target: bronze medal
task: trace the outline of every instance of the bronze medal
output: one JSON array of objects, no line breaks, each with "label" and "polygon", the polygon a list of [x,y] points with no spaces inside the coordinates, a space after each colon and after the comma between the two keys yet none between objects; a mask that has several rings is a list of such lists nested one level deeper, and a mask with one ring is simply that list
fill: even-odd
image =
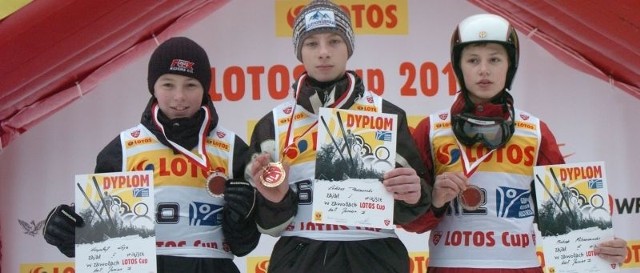
[{"label": "bronze medal", "polygon": [[278,162],[271,162],[264,168],[263,173],[260,177],[261,183],[265,186],[270,188],[277,187],[285,181],[286,174],[282,163]]},{"label": "bronze medal", "polygon": [[223,197],[227,178],[223,173],[219,172],[213,172],[207,177],[206,186],[206,187],[210,195],[214,197]]},{"label": "bronze medal", "polygon": [[483,193],[480,188],[474,185],[469,185],[466,190],[465,190],[458,195],[458,199],[463,209],[468,211],[472,211],[476,210],[485,203],[484,197]]}]

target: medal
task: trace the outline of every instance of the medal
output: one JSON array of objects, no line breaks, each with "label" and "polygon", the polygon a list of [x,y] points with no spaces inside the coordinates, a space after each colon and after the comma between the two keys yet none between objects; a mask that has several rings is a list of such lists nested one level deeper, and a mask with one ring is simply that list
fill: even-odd
[{"label": "medal", "polygon": [[286,177],[286,173],[283,166],[281,162],[270,162],[263,170],[263,172],[260,178],[262,184],[267,187],[271,188],[276,187],[283,183]]},{"label": "medal", "polygon": [[205,148],[205,144],[208,132],[208,126],[212,117],[207,107],[203,106],[201,108],[205,113],[205,117],[202,123],[198,137],[197,154],[196,154],[167,138],[164,127],[158,118],[159,107],[156,103],[152,107],[153,118],[157,127],[163,134],[169,145],[177,150],[188,159],[188,161],[199,167],[201,170],[209,172],[205,182],[205,188],[210,195],[214,197],[223,197],[227,176],[225,175],[224,168],[220,169],[213,169]]},{"label": "medal", "polygon": [[[459,193],[457,198],[461,205],[464,210],[471,211],[477,210],[478,208],[486,203],[485,195],[481,189],[477,186],[473,185],[469,185],[463,192]],[[497,149],[492,149],[472,163],[469,160],[466,152],[464,152],[464,148],[456,138],[456,142],[461,152],[461,157],[463,172],[466,177],[469,178],[473,175],[478,168],[481,163],[493,153]]]},{"label": "medal", "polygon": [[[295,120],[296,110],[298,104],[297,99],[290,112],[290,116],[284,141],[284,145],[281,154],[281,160],[294,158],[298,155],[298,151],[295,146],[296,144],[296,139],[301,139],[315,128],[318,123],[318,120],[309,125],[307,129],[299,136],[294,136],[294,129],[293,124]],[[260,181],[265,187],[272,188],[276,187],[283,183],[286,179],[286,173],[282,163],[275,157],[276,162],[270,162],[267,166],[263,168],[263,172],[259,179]],[[355,77],[347,72],[350,80],[350,88],[332,103],[329,107],[332,108],[340,108],[349,102],[347,100],[355,91],[355,85],[352,83],[355,81]],[[299,78],[294,98],[299,98],[307,76],[306,72]]]},{"label": "medal", "polygon": [[215,171],[211,173],[210,174],[206,180],[206,185],[205,185],[209,194],[214,197],[223,197],[224,195],[225,186],[227,179],[227,178],[224,174],[220,172]]},{"label": "medal", "polygon": [[458,199],[461,205],[465,210],[469,211],[473,211],[477,209],[485,203],[484,196],[480,188],[474,185],[469,185],[465,190],[458,195]]}]

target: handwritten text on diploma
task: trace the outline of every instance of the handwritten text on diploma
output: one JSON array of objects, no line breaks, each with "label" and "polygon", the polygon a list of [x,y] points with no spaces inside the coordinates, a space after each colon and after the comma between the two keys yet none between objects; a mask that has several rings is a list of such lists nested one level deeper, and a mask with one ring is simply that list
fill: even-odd
[{"label": "handwritten text on diploma", "polygon": [[553,257],[557,262],[560,267],[565,266],[574,267],[578,265],[592,262],[592,257],[596,256],[594,249],[597,244],[602,239],[598,236],[590,237],[584,237],[580,236],[573,239],[566,239],[564,238],[556,240]]},{"label": "handwritten text on diploma", "polygon": [[360,179],[358,180],[334,181],[316,181],[314,185],[314,198],[313,221],[317,223],[347,225],[351,226],[372,227],[390,229],[394,228],[393,223],[393,207],[394,203],[393,196],[387,192],[382,183],[375,179]]}]

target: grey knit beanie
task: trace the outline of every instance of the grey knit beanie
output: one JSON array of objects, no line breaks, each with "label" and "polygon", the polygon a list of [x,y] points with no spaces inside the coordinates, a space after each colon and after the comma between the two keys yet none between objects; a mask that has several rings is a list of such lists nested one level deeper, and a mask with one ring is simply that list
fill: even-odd
[{"label": "grey knit beanie", "polygon": [[344,11],[337,5],[327,0],[313,0],[301,10],[294,21],[293,30],[293,43],[296,56],[298,60],[302,62],[301,49],[303,42],[306,38],[315,33],[330,32],[334,32],[342,37],[347,45],[349,58],[353,54],[354,44],[354,35],[349,14]]}]

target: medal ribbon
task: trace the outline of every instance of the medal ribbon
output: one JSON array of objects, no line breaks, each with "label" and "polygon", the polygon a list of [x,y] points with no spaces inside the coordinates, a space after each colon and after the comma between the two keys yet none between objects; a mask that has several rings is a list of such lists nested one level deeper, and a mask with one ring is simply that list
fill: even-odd
[{"label": "medal ribbon", "polygon": [[475,173],[475,172],[480,164],[481,163],[497,149],[492,149],[486,154],[481,157],[474,162],[470,164],[470,163],[465,150],[463,148],[464,146],[460,144],[456,137],[456,142],[461,152],[463,165],[463,171],[464,175],[468,178],[470,178],[473,173]]},{"label": "medal ribbon", "polygon": [[195,154],[174,142],[167,138],[165,131],[164,126],[159,122],[158,117],[159,108],[157,103],[152,106],[152,114],[154,122],[157,127],[163,134],[165,138],[173,148],[177,150],[187,158],[191,162],[195,164],[203,170],[208,172],[208,173],[212,171],[209,160],[206,154],[205,147],[205,141],[209,126],[211,118],[211,116],[208,108],[204,106],[200,107],[205,111],[205,117],[200,129],[198,136],[198,142],[197,149],[198,155]]},{"label": "medal ribbon", "polygon": [[[295,94],[296,103],[294,104],[292,112],[290,118],[286,135],[285,144],[282,153],[283,160],[286,156],[286,152],[290,147],[294,145],[295,140],[295,136],[293,136],[293,127],[295,111],[298,105],[297,100],[301,92],[304,81],[308,75],[305,73],[299,79]],[[355,85],[353,84],[355,81],[354,76],[347,72],[349,79],[349,85],[346,92],[339,97],[334,103],[329,106],[329,108],[340,108],[346,104],[347,98],[351,96],[355,89]],[[298,138],[302,138],[318,124],[317,120],[306,129]]]}]

